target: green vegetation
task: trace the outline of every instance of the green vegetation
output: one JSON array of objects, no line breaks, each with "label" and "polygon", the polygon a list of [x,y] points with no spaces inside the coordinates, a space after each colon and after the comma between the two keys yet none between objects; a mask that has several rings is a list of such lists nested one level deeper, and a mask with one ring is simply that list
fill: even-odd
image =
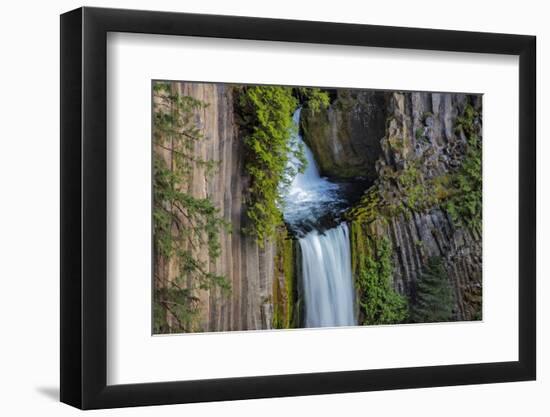
[{"label": "green vegetation", "polygon": [[440,257],[430,258],[423,274],[417,283],[415,301],[412,305],[411,309],[410,318],[412,322],[420,323],[433,322],[444,322],[452,320],[453,312],[453,296],[448,277]]},{"label": "green vegetation", "polygon": [[415,131],[415,136],[416,140],[420,140],[423,137],[424,133],[424,129],[422,128],[417,128]]},{"label": "green vegetation", "polygon": [[[481,117],[469,103],[461,116],[457,117],[455,128],[456,134],[463,134],[467,141],[465,155],[458,168],[448,173],[429,178],[424,178],[425,166],[430,162],[423,156],[406,159],[403,169],[395,170],[388,166],[381,176],[382,187],[378,201],[378,212],[391,217],[401,214],[409,216],[412,211],[419,212],[425,211],[437,206],[443,207],[457,224],[465,225],[477,230],[481,229],[482,199],[482,144],[477,132],[476,119]],[[405,139],[398,137],[389,137],[388,142],[393,150],[400,153],[404,148]],[[422,129],[417,129],[416,134],[418,138]],[[363,201],[358,205],[364,205]]]},{"label": "green vegetation", "polygon": [[397,178],[397,181],[403,194],[404,205],[413,210],[419,210],[428,205],[433,204],[432,199],[433,195],[422,182],[422,174],[417,163],[409,163],[405,169],[401,171]]},{"label": "green vegetation", "polygon": [[[206,253],[211,261],[220,255],[219,235],[224,230],[230,231],[229,227],[209,198],[197,198],[186,189],[194,169],[203,169],[206,175],[211,175],[216,166],[216,162],[199,159],[194,152],[196,143],[204,139],[194,121],[196,111],[207,105],[191,97],[181,95],[174,91],[169,83],[160,82],[154,84],[154,116],[153,123],[154,151],[153,222],[155,265],[154,332],[161,333],[195,331],[195,319],[200,310],[200,302],[196,295],[197,290],[204,290],[216,287],[225,292],[230,291],[230,286],[224,277],[208,271],[207,263],[199,255]],[[161,271],[176,271],[177,276],[168,278],[168,272]]]},{"label": "green vegetation", "polygon": [[461,117],[457,118],[456,127],[457,133],[463,133],[467,140],[467,144],[466,155],[461,165],[460,169],[456,172],[451,181],[451,186],[454,190],[451,197],[446,203],[445,207],[455,222],[462,223],[476,230],[480,230],[482,221],[482,145],[477,133],[475,121],[480,116],[470,104],[465,109],[464,113]]},{"label": "green vegetation", "polygon": [[289,156],[294,155],[301,163],[302,170],[306,162],[303,155],[303,149],[291,140],[294,127],[292,120],[292,115],[299,103],[297,95],[301,96],[309,108],[318,110],[328,103],[328,95],[318,89],[294,88],[279,86],[249,86],[240,88],[238,101],[241,124],[245,134],[245,170],[251,179],[246,195],[247,215],[249,222],[244,231],[257,239],[260,245],[274,236],[278,225],[282,222],[281,209],[283,202],[280,191],[282,187],[288,186],[297,172],[295,168],[287,166]]},{"label": "green vegetation", "polygon": [[245,170],[250,177],[250,184],[246,197],[247,215],[250,222],[244,231],[256,237],[259,243],[263,244],[264,240],[274,236],[276,228],[282,221],[280,208],[283,203],[279,190],[280,184],[288,184],[296,173],[288,170],[287,164],[290,153],[303,160],[302,154],[299,149],[293,148],[290,142],[293,126],[291,117],[298,104],[292,93],[292,89],[288,87],[266,86],[249,86],[240,90],[239,103],[246,133],[245,140],[246,156]]},{"label": "green vegetation", "polygon": [[384,237],[378,237],[366,231],[366,225],[355,221],[352,225],[352,267],[356,282],[355,283],[359,298],[359,304],[363,325],[386,324],[392,324],[405,322],[407,318],[407,302],[405,298],[397,293],[392,285],[393,266],[392,261],[392,249],[390,241]]},{"label": "green vegetation", "polygon": [[356,221],[360,223],[366,224],[370,223],[378,218],[380,203],[380,198],[377,187],[373,186],[366,191],[359,202],[349,210],[345,215],[346,218],[351,221]]},{"label": "green vegetation", "polygon": [[312,114],[318,113],[318,112],[327,108],[330,103],[330,99],[328,93],[318,88],[311,88],[301,87],[296,89],[296,93],[300,98],[301,102],[303,102],[305,107],[310,110]]},{"label": "green vegetation", "polygon": [[[386,283],[391,282],[391,247],[382,237],[388,232],[388,222],[400,214],[409,219],[413,212],[423,212],[439,207],[445,209],[456,224],[479,230],[481,226],[482,186],[481,168],[482,146],[479,134],[481,116],[469,103],[455,122],[455,132],[468,141],[458,167],[446,173],[426,178],[432,162],[430,152],[418,157],[413,154],[403,158],[401,168],[397,169],[389,165],[382,167],[379,179],[345,215],[352,225],[352,260],[353,272],[360,299],[360,308],[366,325],[406,320],[402,309],[405,301]],[[440,258],[431,258],[418,284],[415,302],[411,304],[409,313],[411,322],[452,321],[454,301],[448,278]],[[481,291],[476,287],[465,290],[464,295],[473,309],[471,316],[475,319],[481,316]],[[388,139],[388,144],[394,152],[406,154],[407,141],[398,135]],[[415,132],[418,140],[425,133],[418,128]],[[414,241],[417,247],[422,248],[422,241]],[[383,306],[389,306],[386,312]],[[434,115],[426,114],[426,118]]]},{"label": "green vegetation", "polygon": [[282,226],[278,228],[276,236],[276,253],[274,261],[273,300],[273,328],[280,329],[292,328],[296,311],[296,277],[293,241],[287,231],[286,227]]}]

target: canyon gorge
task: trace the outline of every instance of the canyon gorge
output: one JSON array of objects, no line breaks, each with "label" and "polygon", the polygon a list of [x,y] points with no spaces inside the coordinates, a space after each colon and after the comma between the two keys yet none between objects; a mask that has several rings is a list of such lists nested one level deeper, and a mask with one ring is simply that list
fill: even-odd
[{"label": "canyon gorge", "polygon": [[[154,333],[231,331],[471,320],[481,320],[482,287],[481,166],[482,122],[482,96],[476,94],[335,89],[321,89],[326,99],[320,106],[299,89],[292,90],[293,100],[282,112],[288,119],[292,154],[278,155],[293,175],[276,189],[282,197],[274,203],[281,216],[271,229],[254,234],[248,233],[255,218],[250,206],[265,209],[249,196],[263,172],[251,169],[250,160],[255,149],[246,138],[255,132],[252,120],[269,117],[269,112],[249,117],[249,107],[243,106],[243,86],[210,83],[170,82],[153,89],[154,134],[155,176],[154,245]],[[445,294],[444,319],[425,314],[426,286],[435,270],[445,274],[443,285],[426,294]],[[177,144],[173,135],[186,135],[198,139]],[[197,220],[205,232],[185,232],[194,229]],[[189,210],[178,208],[177,201],[188,204]],[[155,191],[162,185],[170,184],[162,194]],[[185,166],[180,178],[171,174]],[[174,111],[176,100],[183,112]]]}]

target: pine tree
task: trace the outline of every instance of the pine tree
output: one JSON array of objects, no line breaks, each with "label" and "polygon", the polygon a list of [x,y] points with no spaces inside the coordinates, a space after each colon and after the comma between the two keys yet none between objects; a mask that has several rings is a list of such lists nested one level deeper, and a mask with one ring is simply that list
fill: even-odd
[{"label": "pine tree", "polygon": [[[197,330],[196,320],[201,308],[198,291],[219,288],[222,293],[230,292],[230,285],[225,276],[212,272],[207,262],[219,258],[221,250],[220,237],[224,231],[230,233],[231,227],[209,196],[199,198],[188,191],[195,168],[202,168],[205,176],[209,177],[217,166],[217,162],[200,158],[195,152],[196,144],[205,139],[196,121],[196,113],[208,105],[202,101],[177,93],[174,83],[156,82],[153,86],[153,137],[154,141],[153,166],[153,222],[155,269],[154,273],[155,285],[153,313],[155,333],[190,332]],[[176,275],[169,279],[161,265],[168,265]],[[200,252],[208,254],[209,260],[199,258]]]},{"label": "pine tree", "polygon": [[417,283],[416,292],[416,298],[414,304],[412,305],[410,318],[412,322],[420,323],[433,322],[444,322],[452,320],[453,308],[453,296],[448,277],[440,257],[431,257],[428,261],[427,267]]}]

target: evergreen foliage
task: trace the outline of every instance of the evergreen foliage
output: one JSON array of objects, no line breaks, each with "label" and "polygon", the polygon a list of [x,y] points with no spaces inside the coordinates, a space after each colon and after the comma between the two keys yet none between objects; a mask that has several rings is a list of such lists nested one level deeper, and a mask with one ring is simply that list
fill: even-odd
[{"label": "evergreen foliage", "polygon": [[446,322],[452,320],[453,312],[453,296],[448,277],[440,257],[431,257],[429,260],[424,272],[417,283],[415,301],[412,305],[410,317],[411,321],[416,323],[437,322]]},{"label": "evergreen foliage", "polygon": [[453,194],[447,202],[445,207],[455,222],[463,223],[474,229],[480,230],[482,222],[482,145],[477,132],[476,121],[480,116],[471,105],[467,105],[462,116],[457,118],[456,125],[456,130],[463,133],[467,140],[466,154],[464,159],[460,168],[452,178],[451,186],[453,190]]},{"label": "evergreen foliage", "polygon": [[322,90],[319,88],[314,88],[300,87],[296,89],[296,93],[304,104],[306,108],[310,109],[313,115],[314,114],[328,107],[330,103],[330,98],[327,92]]},{"label": "evergreen foliage", "polygon": [[[379,187],[379,212],[387,216],[394,216],[402,214],[409,218],[412,212],[424,212],[436,206],[440,206],[446,210],[457,225],[467,226],[474,230],[480,230],[482,222],[482,142],[478,133],[481,126],[481,115],[471,104],[467,104],[461,116],[457,117],[455,124],[455,132],[466,138],[466,146],[463,157],[458,168],[431,178],[425,178],[424,168],[429,162],[423,157],[410,157],[401,169],[385,168],[380,178],[383,184],[390,184],[397,189],[390,192],[384,191],[384,187]],[[397,137],[389,137],[388,142],[394,151],[403,148],[403,142]]]},{"label": "evergreen foliage", "polygon": [[[328,95],[317,89],[300,88],[298,92],[291,87],[277,86],[248,86],[239,88],[239,113],[241,117],[241,125],[244,131],[245,155],[245,170],[251,180],[246,195],[247,216],[249,221],[244,231],[250,235],[255,237],[260,245],[275,235],[276,227],[282,223],[281,209],[284,205],[281,189],[288,186],[298,171],[303,170],[306,164],[302,147],[292,141],[294,129],[292,115],[300,103],[296,97],[298,93],[307,100],[307,105],[317,108],[328,104]],[[298,169],[287,164],[290,156],[297,158],[300,163]]]},{"label": "evergreen foliage", "polygon": [[[183,96],[174,91],[170,83],[159,82],[154,84],[153,91],[155,101],[153,113],[154,166],[153,181],[153,223],[155,264],[154,331],[160,333],[194,331],[194,320],[200,310],[200,300],[194,295],[197,291],[217,287],[224,291],[230,291],[229,284],[224,277],[209,271],[205,261],[200,260],[199,252],[206,252],[212,261],[220,255],[220,233],[224,230],[230,231],[229,226],[209,198],[198,198],[192,195],[188,189],[191,174],[196,167],[204,168],[205,175],[211,175],[216,166],[215,162],[198,158],[195,152],[195,147],[198,142],[204,139],[195,122],[195,112],[207,105],[189,96]],[[161,264],[177,270],[177,277],[168,281],[160,270]]]},{"label": "evergreen foliage", "polygon": [[392,278],[393,268],[391,256],[392,256],[392,250],[390,241],[386,238],[378,238],[372,246],[370,251],[361,254],[362,259],[360,261],[361,267],[356,279],[356,284],[359,294],[359,304],[363,317],[363,325],[388,324],[392,324],[404,322],[407,317],[407,303],[404,297],[398,294],[394,289],[392,285]]}]

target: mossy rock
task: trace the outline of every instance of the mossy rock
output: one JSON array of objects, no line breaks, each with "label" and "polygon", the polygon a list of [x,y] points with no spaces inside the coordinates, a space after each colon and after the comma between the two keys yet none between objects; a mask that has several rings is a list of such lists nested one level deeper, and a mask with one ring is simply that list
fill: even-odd
[{"label": "mossy rock", "polygon": [[286,226],[282,225],[277,228],[275,240],[276,246],[276,252],[274,261],[273,300],[273,327],[280,329],[295,327],[296,308],[298,300],[297,293],[296,247],[296,242],[289,233]]}]

